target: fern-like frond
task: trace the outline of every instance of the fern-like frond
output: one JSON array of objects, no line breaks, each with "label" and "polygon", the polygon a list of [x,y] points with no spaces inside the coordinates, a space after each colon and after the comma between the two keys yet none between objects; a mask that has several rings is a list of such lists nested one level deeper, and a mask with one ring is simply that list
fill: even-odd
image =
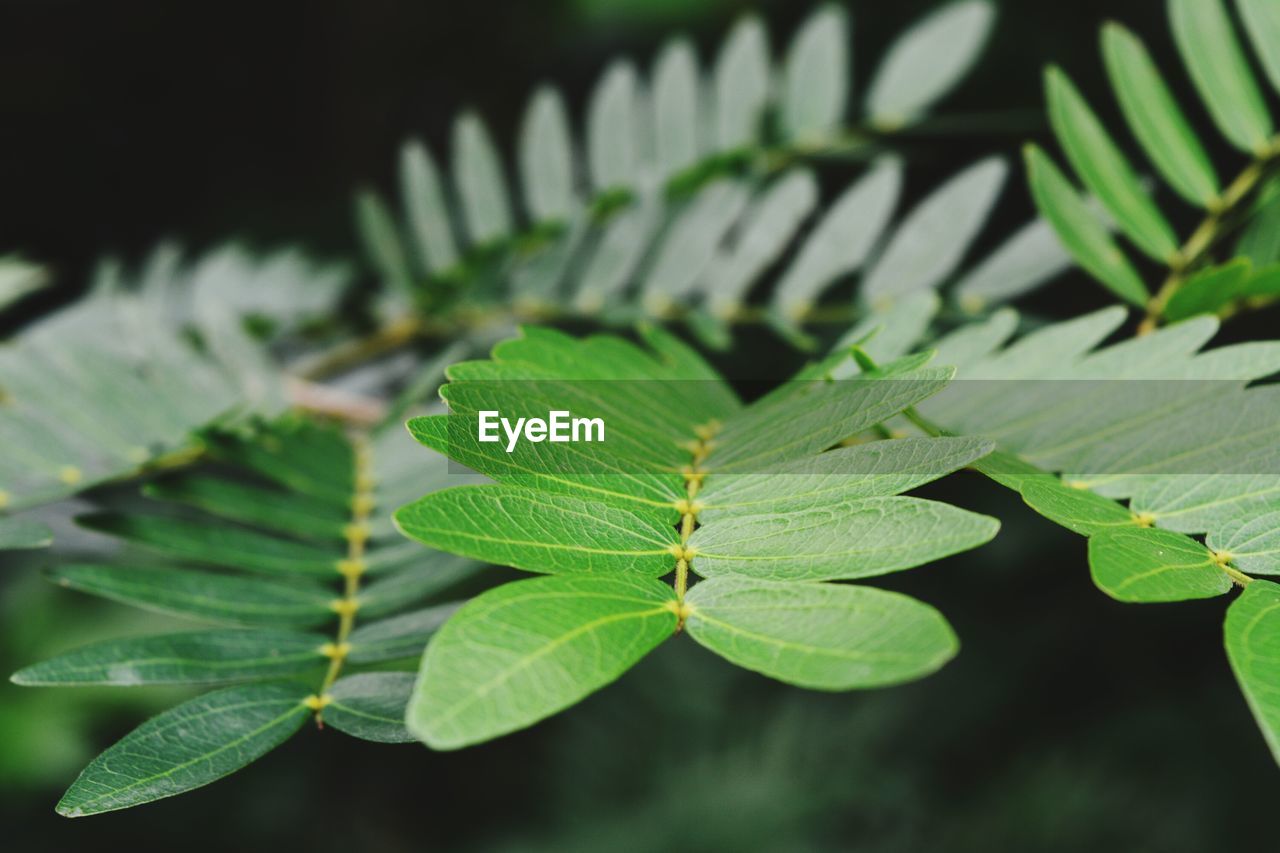
[{"label": "fern-like frond", "polygon": [[[396,522],[406,534],[435,548],[546,575],[505,585],[474,598],[449,620],[429,645],[408,718],[410,731],[435,748],[459,748],[529,726],[618,678],[653,648],[680,631],[730,661],[789,683],[831,691],[882,686],[928,675],[954,654],[955,640],[943,617],[919,601],[875,589],[831,584],[910,568],[983,544],[995,534],[995,520],[901,493],[976,460],[991,449],[984,440],[935,438],[828,449],[944,388],[950,373],[912,356],[848,383],[797,381],[747,406],[695,352],[654,326],[646,328],[644,348],[615,337],[576,338],[536,327],[496,346],[490,359],[453,365],[442,392],[451,414],[411,420],[410,429],[420,442],[498,482],[437,491],[396,511]],[[484,411],[512,419],[560,410],[604,424],[595,444],[533,440],[506,446],[485,441],[478,431]]]},{"label": "fern-like frond", "polygon": [[257,429],[251,439],[219,433],[206,438],[212,465],[165,475],[145,485],[146,502],[79,518],[81,524],[115,538],[123,546],[112,555],[86,563],[61,554],[50,575],[60,585],[134,606],[227,626],[102,642],[26,668],[13,676],[15,683],[32,686],[236,685],[191,700],[143,725],[92,763],[63,799],[59,811],[72,817],[125,808],[202,786],[247,765],[296,731],[309,715],[355,737],[384,742],[408,741],[402,722],[412,678],[403,672],[351,673],[360,666],[418,658],[427,638],[457,605],[421,605],[469,577],[478,566],[467,559],[431,553],[397,535],[388,511],[448,477],[443,461],[425,457],[399,428],[351,436],[296,415]]},{"label": "fern-like frond", "polygon": [[1246,591],[1231,605],[1226,628],[1227,651],[1272,750],[1280,737],[1280,620],[1271,615],[1280,587],[1264,578],[1280,572],[1280,387],[1253,382],[1280,373],[1280,342],[1254,342],[1202,350],[1219,328],[1216,318],[1200,317],[1164,327],[1147,336],[1100,347],[1126,320],[1126,310],[1117,307],[1039,329],[1012,342],[1018,317],[1007,309],[978,324],[962,327],[934,342],[938,362],[957,366],[957,381],[918,406],[921,415],[945,434],[983,436],[996,441],[998,452],[976,463],[978,469],[1020,493],[1033,510],[1089,538],[1088,555],[1095,583],[1108,595],[1127,602],[1159,602],[1216,597],[1240,585]]},{"label": "fern-like frond", "polygon": [[[1128,256],[1084,210],[1079,192],[1044,152],[1032,145],[1026,150],[1027,172],[1036,204],[1083,268],[1121,299],[1146,309],[1141,331],[1148,332],[1158,324],[1204,313],[1223,315],[1270,304],[1280,295],[1280,255],[1271,237],[1277,216],[1265,203],[1275,196],[1280,144],[1267,103],[1223,0],[1168,0],[1168,11],[1175,41],[1187,74],[1218,131],[1232,146],[1248,156],[1236,178],[1223,183],[1206,153],[1207,145],[1173,95],[1141,39],[1116,22],[1104,26],[1100,43],[1112,88],[1130,130],[1158,176],[1184,201],[1202,213],[1201,223],[1188,235],[1180,236],[1117,141],[1062,69],[1050,68],[1046,74],[1046,96],[1053,130],[1076,176],[1107,210],[1116,226],[1132,246],[1163,269],[1164,282],[1153,292]],[[1280,20],[1270,0],[1235,0],[1241,21],[1274,89],[1280,91],[1275,44],[1280,37]],[[1225,245],[1232,233],[1243,225],[1245,235],[1233,245]],[[1223,264],[1238,261],[1226,276]]]},{"label": "fern-like frond", "polygon": [[[874,159],[883,151],[886,135],[921,121],[930,107],[964,76],[984,44],[995,12],[988,2],[967,0],[946,6],[892,44],[873,79],[857,119],[851,119],[847,14],[834,6],[821,7],[794,35],[781,63],[771,60],[767,32],[758,18],[745,18],[732,30],[705,76],[690,43],[675,38],[660,51],[646,80],[633,63],[621,59],[605,69],[588,102],[581,145],[576,144],[565,100],[553,87],[541,86],[530,99],[515,150],[520,193],[511,193],[502,155],[478,116],[467,112],[456,121],[447,178],[424,146],[409,142],[400,157],[404,226],[377,195],[365,192],[357,202],[358,218],[369,256],[394,297],[392,311],[424,310],[429,322],[448,328],[484,319],[514,301],[516,318],[584,317],[611,323],[682,317],[708,342],[723,345],[730,322],[764,318],[793,334],[798,323],[821,315],[814,305],[829,285],[869,261],[896,205],[900,165],[883,161],[832,204],[786,270],[764,311],[751,305],[752,289],[786,254],[818,206],[817,182],[801,162],[834,156]],[[868,294],[878,298],[896,288],[930,287],[952,270],[995,195],[1002,168],[989,164],[951,185],[949,199],[915,226],[873,275]],[[1035,254],[1023,276],[1041,278],[1066,264],[1056,246],[1023,238],[1014,252],[1022,259]],[[914,241],[929,238],[951,241],[928,268],[915,269]],[[986,269],[971,286],[975,299],[1019,262],[1005,253],[999,267]]]}]

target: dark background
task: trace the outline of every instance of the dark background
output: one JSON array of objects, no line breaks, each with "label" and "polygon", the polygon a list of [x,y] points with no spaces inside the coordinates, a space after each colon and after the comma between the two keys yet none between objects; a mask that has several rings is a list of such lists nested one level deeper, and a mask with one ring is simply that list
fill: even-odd
[{"label": "dark background", "polygon": [[[0,822],[11,849],[304,847],[311,849],[1054,851],[1265,851],[1280,778],[1229,672],[1221,646],[1222,601],[1145,607],[1117,605],[1092,588],[1081,539],[1033,515],[1011,493],[967,474],[926,491],[1005,518],[1003,535],[985,548],[885,582],[942,607],[965,644],[960,657],[932,679],[888,691],[834,695],[802,692],[732,668],[680,636],[604,693],[534,729],[456,754],[373,745],[311,730],[236,777],[199,792],[124,813],[72,822],[55,817],[51,807],[83,761],[136,724],[154,694],[102,705],[97,694],[62,693],[37,705],[7,684],[0,689]],[[0,247],[54,266],[60,286],[44,303],[70,297],[104,252],[135,260],[163,236],[200,248],[238,237],[263,248],[297,242],[323,257],[353,257],[350,194],[363,183],[391,191],[398,145],[417,134],[442,153],[454,112],[473,105],[485,115],[500,142],[512,139],[527,93],[543,78],[562,84],[578,117],[595,75],[619,52],[647,65],[665,36],[687,31],[708,59],[739,10],[760,9],[778,47],[812,7],[809,3],[653,0],[425,3],[399,2],[195,3],[2,0],[0,15]],[[1036,3],[1003,2],[995,35],[978,69],[936,111],[945,115],[1001,114],[1000,122],[907,141],[915,194],[987,152],[1016,153],[1025,137],[1043,139],[1039,70],[1047,60],[1061,63],[1114,127],[1095,33],[1107,16],[1122,20],[1146,38],[1199,128],[1208,125],[1177,67],[1159,1]],[[41,642],[30,633],[78,630],[65,620],[115,620],[126,633],[128,610],[107,614],[68,593],[37,593],[27,577],[0,578],[1,663],[16,665]],[[889,39],[936,3],[849,3],[854,12],[855,92],[861,91]],[[1029,302],[1031,311],[1065,317],[1107,302],[1100,289],[1074,273]],[[781,375],[799,365],[799,356],[748,335],[735,371]],[[988,234],[1005,235],[1032,213],[1017,169]],[[1224,146],[1212,148],[1224,176],[1240,166]],[[42,606],[50,613],[40,628],[18,628]],[[830,191],[848,177],[838,167],[824,174]]]}]

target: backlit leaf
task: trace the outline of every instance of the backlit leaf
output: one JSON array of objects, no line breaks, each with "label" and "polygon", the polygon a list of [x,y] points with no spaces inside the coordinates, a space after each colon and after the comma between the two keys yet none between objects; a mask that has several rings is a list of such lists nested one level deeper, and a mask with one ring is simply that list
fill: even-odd
[{"label": "backlit leaf", "polygon": [[879,687],[919,678],[940,668],[958,651],[958,641],[944,618],[934,608],[901,594],[865,587],[824,584],[777,583],[726,577],[701,582],[691,589],[687,601],[692,610],[685,626],[692,637],[703,645],[739,665],[791,684],[815,689],[832,690]]},{"label": "backlit leaf", "polygon": [[1230,578],[1215,565],[1207,548],[1186,536],[1166,530],[1137,528],[1103,531],[1089,540],[1089,559],[1094,580],[1100,589],[1117,600],[1133,602],[1164,602],[1213,597],[1227,592],[1232,586]]},{"label": "backlit leaf", "polygon": [[428,647],[407,716],[409,730],[434,749],[454,749],[524,728],[570,705],[616,679],[676,630],[673,590],[657,580],[632,578],[550,577],[509,583],[472,599],[439,632]]},{"label": "backlit leaf", "polygon": [[1150,295],[1138,274],[1072,186],[1048,157],[1032,144],[1025,149],[1026,166],[1032,194],[1041,213],[1053,226],[1064,244],[1081,266],[1118,296],[1136,305],[1143,305]]}]

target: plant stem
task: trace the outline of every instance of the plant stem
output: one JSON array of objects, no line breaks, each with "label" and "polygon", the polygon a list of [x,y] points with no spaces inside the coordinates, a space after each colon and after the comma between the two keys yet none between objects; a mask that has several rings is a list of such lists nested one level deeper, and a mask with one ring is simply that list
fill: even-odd
[{"label": "plant stem", "polygon": [[684,602],[688,586],[689,569],[694,555],[689,550],[688,543],[696,527],[698,510],[696,498],[707,472],[701,467],[714,445],[713,438],[721,426],[717,421],[695,428],[697,438],[688,445],[691,455],[691,463],[683,471],[686,495],[679,507],[681,512],[679,552],[677,556],[675,586],[678,622],[677,631],[682,628],[688,612]]},{"label": "plant stem", "polygon": [[329,658],[329,665],[319,689],[308,705],[313,708],[318,726],[323,724],[323,710],[330,700],[329,692],[341,674],[350,650],[349,639],[354,628],[359,605],[360,580],[366,569],[364,558],[369,532],[368,521],[374,506],[372,460],[367,438],[362,432],[352,436],[354,463],[354,485],[350,521],[344,532],[347,543],[346,557],[339,562],[339,569],[344,579],[342,597],[334,603],[334,609],[339,615],[339,622],[334,641],[325,647],[325,653]]}]

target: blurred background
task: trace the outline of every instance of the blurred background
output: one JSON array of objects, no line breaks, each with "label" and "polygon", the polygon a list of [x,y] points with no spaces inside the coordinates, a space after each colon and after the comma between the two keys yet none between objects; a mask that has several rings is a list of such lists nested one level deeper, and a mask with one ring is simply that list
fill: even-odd
[{"label": "blurred background", "polygon": [[[885,692],[833,695],[801,692],[733,668],[682,637],[666,645],[614,687],[541,726],[459,754],[374,745],[311,730],[231,780],[177,799],[74,823],[54,816],[53,804],[84,763],[149,713],[172,704],[175,691],[26,691],[0,684],[0,822],[17,850],[116,845],[198,850],[276,844],[320,850],[1062,850],[1184,851],[1265,849],[1279,778],[1221,654],[1221,602],[1139,607],[1116,604],[1096,591],[1087,575],[1084,540],[1037,517],[1013,495],[976,476],[962,475],[925,491],[1005,519],[1003,534],[985,548],[882,583],[940,606],[962,637],[962,655],[934,678]],[[194,4],[65,0],[0,0],[0,248],[50,266],[58,285],[23,306],[28,315],[75,297],[105,253],[136,263],[161,237],[201,250],[235,237],[263,250],[296,243],[321,259],[357,258],[350,197],[362,185],[390,189],[399,142],[415,135],[442,149],[456,111],[476,107],[509,150],[526,96],[541,79],[561,84],[577,117],[599,70],[620,53],[647,64],[665,37],[684,31],[708,57],[740,12],[756,10],[780,43],[813,8],[812,3],[723,0],[541,0],[534,2],[417,3],[399,0]],[[1176,67],[1160,0],[1003,3],[993,39],[976,69],[937,111],[951,120],[919,129],[904,141],[915,195],[987,153],[1016,157],[1024,139],[1045,139],[1039,71],[1047,61],[1062,64],[1113,125],[1095,34],[1113,16],[1143,35],[1164,68]],[[155,618],[54,589],[26,562],[0,571],[0,669],[8,670],[93,639],[166,627]],[[853,13],[855,92],[894,35],[938,4],[927,0],[846,3]],[[735,377],[778,380],[798,367],[803,357],[758,330],[717,361]],[[1106,303],[1103,292],[1074,273],[1029,300],[1028,311],[1063,318]],[[987,232],[1006,235],[1032,214],[1017,176]],[[857,165],[822,170],[825,188],[843,187]],[[1235,338],[1258,336],[1245,320],[1230,329]],[[1196,103],[1178,75],[1180,101]]]}]

